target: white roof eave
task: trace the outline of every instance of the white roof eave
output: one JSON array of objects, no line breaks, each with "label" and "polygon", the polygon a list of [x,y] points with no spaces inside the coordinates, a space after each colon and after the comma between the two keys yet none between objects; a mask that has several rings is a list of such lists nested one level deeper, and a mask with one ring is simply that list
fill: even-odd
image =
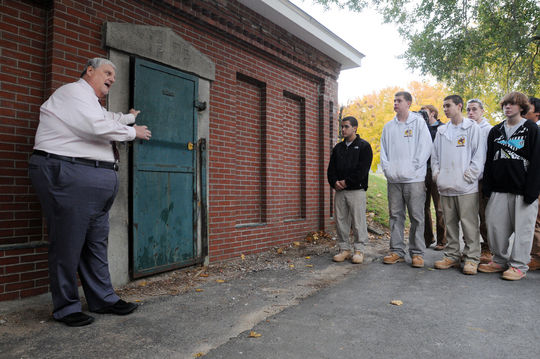
[{"label": "white roof eave", "polygon": [[352,69],[360,66],[364,55],[328,29],[312,17],[298,7],[287,0],[237,0],[242,4],[286,30],[341,64],[341,70]]}]

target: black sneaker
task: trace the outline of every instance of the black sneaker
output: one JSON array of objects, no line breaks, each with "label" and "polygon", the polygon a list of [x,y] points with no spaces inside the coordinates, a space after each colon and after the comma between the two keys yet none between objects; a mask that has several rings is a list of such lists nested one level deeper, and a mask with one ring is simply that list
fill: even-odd
[{"label": "black sneaker", "polygon": [[67,325],[67,326],[74,327],[84,326],[90,324],[94,321],[94,317],[93,317],[81,312],[75,312],[77,313],[72,313],[63,317],[59,319],[54,318],[56,319],[55,320],[63,323]]},{"label": "black sneaker", "polygon": [[125,302],[124,300],[120,299],[115,304],[96,310],[92,311],[100,314],[109,314],[126,315],[132,313],[138,306],[137,304],[129,302]]}]

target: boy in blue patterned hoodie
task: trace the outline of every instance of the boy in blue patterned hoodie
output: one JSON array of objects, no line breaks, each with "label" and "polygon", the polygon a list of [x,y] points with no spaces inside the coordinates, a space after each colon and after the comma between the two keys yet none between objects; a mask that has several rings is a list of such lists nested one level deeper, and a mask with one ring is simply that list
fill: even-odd
[{"label": "boy in blue patterned hoodie", "polygon": [[[528,112],[529,104],[527,96],[518,92],[513,92],[508,94],[502,99],[501,104],[506,120],[493,127],[489,134],[487,142],[487,151],[483,181],[483,193],[489,200],[486,210],[486,218],[489,244],[493,254],[492,262],[480,265],[478,270],[482,272],[503,272],[502,278],[509,280],[518,280],[525,277],[529,263],[536,217],[538,209],[538,196],[540,192],[540,131],[535,123],[522,117]],[[514,233],[514,241],[511,248],[509,238]]]}]

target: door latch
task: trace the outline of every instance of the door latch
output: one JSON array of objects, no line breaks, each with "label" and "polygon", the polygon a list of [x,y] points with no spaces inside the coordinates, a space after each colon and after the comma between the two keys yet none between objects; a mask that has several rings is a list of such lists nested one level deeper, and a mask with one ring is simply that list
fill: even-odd
[{"label": "door latch", "polygon": [[204,111],[206,109],[207,105],[207,103],[205,102],[200,102],[202,101],[195,100],[194,103],[194,107],[199,111]]}]

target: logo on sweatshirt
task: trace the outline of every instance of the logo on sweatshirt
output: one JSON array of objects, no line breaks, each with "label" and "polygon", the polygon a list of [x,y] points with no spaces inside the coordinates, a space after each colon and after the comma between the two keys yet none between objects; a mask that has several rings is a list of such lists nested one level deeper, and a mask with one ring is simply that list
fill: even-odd
[{"label": "logo on sweatshirt", "polygon": [[458,137],[456,143],[456,147],[464,147],[466,144],[466,136],[462,136],[464,135]]},{"label": "logo on sweatshirt", "polygon": [[525,145],[525,139],[522,135],[518,137],[511,137],[510,139],[506,140],[503,138],[498,139],[495,141],[501,144],[501,145],[505,145],[509,147],[514,151],[522,149]]},{"label": "logo on sweatshirt", "polygon": [[407,128],[404,133],[404,137],[413,137],[413,132],[411,128]]}]

